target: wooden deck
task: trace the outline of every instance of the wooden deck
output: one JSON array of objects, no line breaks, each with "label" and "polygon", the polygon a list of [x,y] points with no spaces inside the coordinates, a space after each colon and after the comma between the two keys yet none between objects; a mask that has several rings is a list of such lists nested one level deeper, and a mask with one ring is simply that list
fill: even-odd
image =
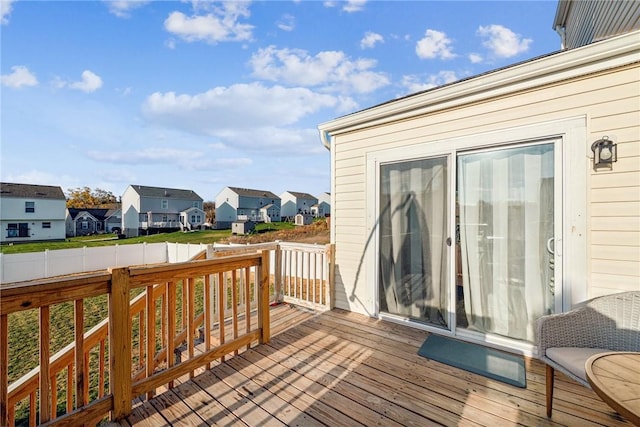
[{"label": "wooden deck", "polygon": [[200,425],[299,426],[350,426],[354,425],[375,426],[484,425],[494,427],[508,425],[542,426],[547,425],[588,426],[614,426],[629,425],[590,390],[557,373],[553,416],[550,421],[545,414],[544,366],[536,360],[527,359],[527,389],[521,389],[420,357],[417,350],[428,334],[422,331],[340,310],[316,314],[287,305],[272,308],[272,341],[243,352],[151,399],[138,404],[131,415],[118,424],[124,426],[196,426]]}]

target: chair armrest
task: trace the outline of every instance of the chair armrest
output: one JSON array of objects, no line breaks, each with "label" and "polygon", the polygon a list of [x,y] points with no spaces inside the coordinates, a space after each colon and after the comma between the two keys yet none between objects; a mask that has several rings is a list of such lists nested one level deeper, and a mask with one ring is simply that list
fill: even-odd
[{"label": "chair armrest", "polygon": [[541,317],[536,320],[536,337],[538,344],[538,357],[542,358],[545,357],[547,348],[558,347],[594,347],[593,337],[594,333],[593,310],[588,307],[581,307],[565,313],[548,315]]}]

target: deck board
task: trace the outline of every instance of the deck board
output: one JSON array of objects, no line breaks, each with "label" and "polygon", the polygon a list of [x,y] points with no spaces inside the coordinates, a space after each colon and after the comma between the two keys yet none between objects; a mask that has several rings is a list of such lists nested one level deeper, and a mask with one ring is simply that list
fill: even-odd
[{"label": "deck board", "polygon": [[174,388],[136,406],[133,413],[118,424],[125,426],[172,425],[337,426],[382,426],[477,425],[494,427],[498,425],[551,426],[630,426],[589,389],[557,373],[552,420],[545,416],[545,365],[534,359],[526,359],[527,389],[515,387],[418,356],[416,351],[429,334],[423,331],[341,310],[317,314],[284,304],[271,309],[273,336],[270,343],[251,348],[188,381],[182,381]]}]

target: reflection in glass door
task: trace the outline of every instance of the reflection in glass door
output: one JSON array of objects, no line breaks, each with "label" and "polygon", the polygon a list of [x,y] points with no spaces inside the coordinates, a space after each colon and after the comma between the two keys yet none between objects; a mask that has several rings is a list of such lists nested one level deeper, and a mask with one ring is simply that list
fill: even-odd
[{"label": "reflection in glass door", "polygon": [[449,290],[448,271],[449,267],[448,228],[449,221],[447,177],[447,157],[436,157],[380,165],[379,247],[379,311],[442,328],[449,328],[447,309],[449,302]]},{"label": "reflection in glass door", "polygon": [[484,333],[490,333],[530,342],[534,340],[534,320],[540,316],[554,311],[554,142],[541,144],[481,151],[458,155],[457,174],[458,245],[459,262],[457,268],[461,281],[457,304],[457,326]]}]

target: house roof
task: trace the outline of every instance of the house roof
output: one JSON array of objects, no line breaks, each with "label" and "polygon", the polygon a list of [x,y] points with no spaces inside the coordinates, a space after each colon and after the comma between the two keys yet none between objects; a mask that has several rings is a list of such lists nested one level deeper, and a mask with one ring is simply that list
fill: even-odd
[{"label": "house roof", "polygon": [[104,220],[107,216],[109,209],[99,208],[68,208],[69,216],[70,214],[71,219],[75,220],[80,213],[85,212],[89,214],[98,220]]},{"label": "house roof", "polygon": [[281,199],[273,193],[269,191],[234,187],[227,187],[231,190],[240,196],[253,197],[262,197],[276,199]]},{"label": "house roof", "polygon": [[173,199],[204,200],[199,195],[192,190],[178,189],[162,187],[155,187],[136,185],[129,185],[141,196],[146,197],[169,198]]},{"label": "house roof", "polygon": [[317,199],[316,197],[307,193],[290,191],[285,191],[288,193],[292,195],[297,198],[306,199]]},{"label": "house roof", "polygon": [[47,199],[66,200],[63,190],[59,187],[55,186],[37,185],[28,184],[6,183],[2,182],[0,185],[0,197],[22,198]]}]

